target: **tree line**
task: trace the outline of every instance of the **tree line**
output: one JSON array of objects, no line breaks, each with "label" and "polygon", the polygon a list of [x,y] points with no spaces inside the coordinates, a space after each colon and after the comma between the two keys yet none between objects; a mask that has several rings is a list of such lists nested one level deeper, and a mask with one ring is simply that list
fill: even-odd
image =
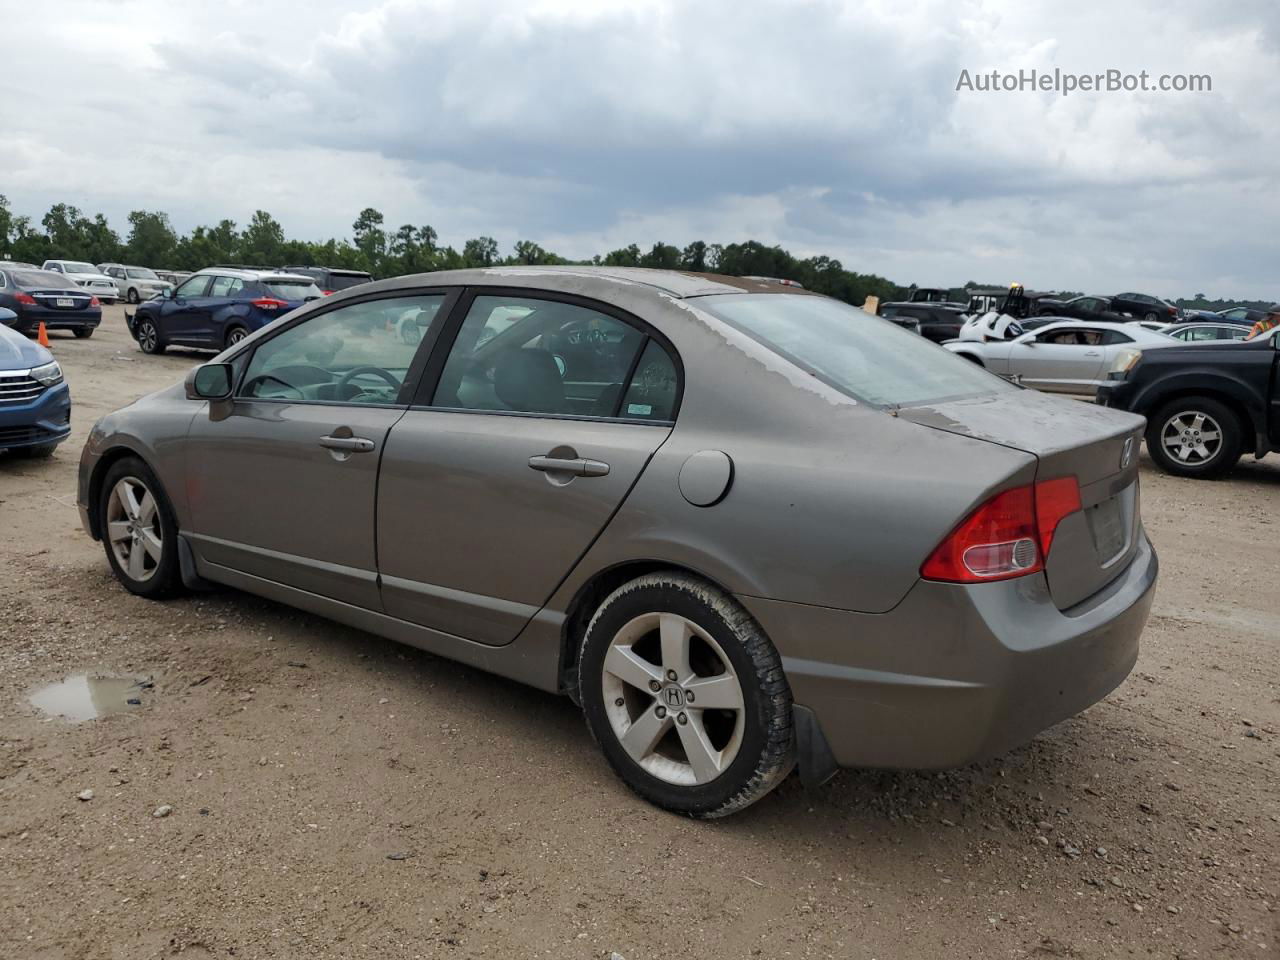
[{"label": "tree line", "polygon": [[[257,210],[243,227],[228,218],[179,234],[163,211],[134,210],[128,216],[129,231],[122,239],[100,212],[90,217],[74,205],[55,203],[37,224],[27,215],[14,215],[6,198],[0,194],[0,257],[39,264],[48,259],[74,259],[93,263],[122,262],[160,269],[195,270],[217,263],[323,266],[363,270],[378,278],[449,269],[503,265],[572,264],[667,268],[738,276],[755,275],[794,280],[808,288],[860,306],[870,294],[884,301],[903,299],[915,285],[901,286],[881,276],[846,270],[840,261],[823,255],[800,259],[780,247],[752,241],[724,244],[695,241],[681,248],[659,241],[646,250],[635,244],[584,260],[568,260],[530,240],[519,240],[504,257],[496,240],[486,235],[466,240],[461,249],[441,244],[437,231],[429,225],[405,224],[390,230],[382,213],[374,208],[363,209],[351,225],[351,240],[331,238],[322,242],[286,238],[283,226],[266,211]],[[1172,301],[1183,307],[1218,310],[1239,304],[1266,309],[1270,302],[1211,299],[1199,293]],[[969,290],[980,287],[1002,288],[1008,285],[970,282],[951,291],[952,299],[967,300]]]},{"label": "tree line", "polygon": [[71,204],[55,203],[37,224],[28,216],[14,215],[6,198],[0,194],[0,257],[39,264],[48,259],[74,259],[93,263],[120,262],[160,269],[195,270],[217,263],[324,266],[363,270],[378,278],[447,269],[504,265],[572,264],[668,268],[739,276],[758,275],[794,280],[808,288],[860,305],[871,294],[886,300],[904,297],[906,289],[880,276],[846,270],[839,261],[822,255],[800,259],[781,248],[752,241],[724,244],[695,241],[681,248],[660,241],[645,251],[635,244],[584,260],[569,260],[529,240],[519,240],[505,257],[493,237],[482,236],[466,240],[460,249],[442,243],[432,226],[407,224],[389,230],[383,213],[371,207],[361,211],[351,226],[351,240],[331,238],[322,242],[286,238],[283,226],[267,212],[259,209],[243,227],[228,218],[178,234],[165,212],[136,210],[128,215],[129,230],[123,239],[100,213],[90,217]]}]

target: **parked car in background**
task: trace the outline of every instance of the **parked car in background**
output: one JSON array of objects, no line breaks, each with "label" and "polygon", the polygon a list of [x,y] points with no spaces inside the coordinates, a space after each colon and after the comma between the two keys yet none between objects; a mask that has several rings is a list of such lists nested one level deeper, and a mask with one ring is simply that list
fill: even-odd
[{"label": "parked car in background", "polygon": [[31,263],[6,259],[0,259],[0,269],[7,268],[16,268],[39,269],[37,265]]},{"label": "parked car in background", "polygon": [[[804,781],[819,784],[841,766],[940,768],[1003,752],[1104,697],[1131,671],[1157,579],[1157,562],[1138,515],[1138,417],[1019,389],[845,303],[786,286],[668,271],[574,266],[453,271],[406,277],[322,299],[262,330],[174,386],[102,418],[91,431],[80,462],[78,498],[82,521],[124,589],[154,599],[209,580],[231,585],[574,698],[613,770],[644,799],[685,815],[716,818],[743,809],[777,786],[797,762]],[[389,303],[433,316],[429,335],[410,345],[381,326]],[[490,334],[493,314],[518,320]]]},{"label": "parked car in background", "polygon": [[187,279],[192,275],[192,271],[156,270],[156,275],[162,280],[169,283],[175,287],[179,284]]},{"label": "parked car in background", "polygon": [[126,323],[144,353],[161,354],[170,345],[220,350],[235,343],[306,302],[321,298],[323,294],[310,277],[276,272],[225,268],[210,268],[194,274],[171,292],[141,303],[133,315],[126,314]]},{"label": "parked car in background", "polygon": [[1266,335],[1243,341],[1203,341],[1145,353],[1126,369],[1116,372],[1098,393],[1098,404],[1142,414],[1148,419],[1145,437],[1150,458],[1165,471],[1183,477],[1216,478],[1227,474],[1246,453],[1258,459],[1280,449],[1280,331]]},{"label": "parked car in background", "polygon": [[61,368],[49,350],[31,341],[13,328],[16,318],[10,310],[0,307],[0,451],[11,451],[27,457],[48,457],[70,433],[71,399]]},{"label": "parked car in background", "polygon": [[114,280],[119,297],[131,304],[136,304],[143,300],[162,294],[166,290],[173,290],[174,284],[159,277],[157,273],[148,268],[118,264],[99,264],[99,269]]},{"label": "parked car in background", "polygon": [[1216,317],[1222,321],[1251,327],[1268,315],[1268,311],[1245,307],[1236,307],[1219,312]]},{"label": "parked car in background", "polygon": [[112,304],[118,299],[119,295],[114,279],[98,270],[96,266],[86,262],[66,260],[46,260],[40,269],[61,274],[96,296],[103,303]]},{"label": "parked car in background", "polygon": [[1071,318],[1094,322],[1123,323],[1131,318],[1112,308],[1110,298],[1096,295],[1085,295],[1072,298],[1064,301],[1046,297],[1039,300],[1036,306],[1037,314],[1042,317]]},{"label": "parked car in background", "polygon": [[373,276],[367,272],[341,268],[295,266],[286,266],[279,269],[293,274],[311,277],[326,296],[327,295],[365,283],[372,282]]},{"label": "parked car in background", "polygon": [[[963,306],[948,302],[922,299],[881,303],[877,314],[896,325],[922,335],[928,339],[938,343],[957,337],[963,322]],[[916,294],[923,293],[917,289]]]},{"label": "parked car in background", "polygon": [[1248,336],[1250,328],[1240,324],[1217,322],[1181,322],[1161,327],[1161,332],[1177,340],[1188,342],[1223,340],[1243,340]]},{"label": "parked car in background", "polygon": [[1178,308],[1166,300],[1148,295],[1130,292],[1115,295],[1111,299],[1110,309],[1120,313],[1126,313],[1137,319],[1151,323],[1160,322],[1166,324],[1176,319],[1180,312]]},{"label": "parked car in background", "polygon": [[21,333],[34,333],[42,321],[48,330],[68,329],[79,338],[91,337],[101,321],[101,306],[98,298],[63,274],[51,271],[0,266],[0,305],[14,314],[12,325]]},{"label": "parked car in background", "polygon": [[947,349],[1001,376],[1014,379],[1027,386],[1050,392],[1093,396],[1112,370],[1117,369],[1142,350],[1175,346],[1176,340],[1132,324],[1096,323],[1069,320],[1050,324],[1007,341],[958,341],[945,344]]}]

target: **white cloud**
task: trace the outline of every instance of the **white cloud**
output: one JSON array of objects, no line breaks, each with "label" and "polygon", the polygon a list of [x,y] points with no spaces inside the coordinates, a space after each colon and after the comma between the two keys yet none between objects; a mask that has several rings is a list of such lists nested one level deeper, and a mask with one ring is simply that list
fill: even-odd
[{"label": "white cloud", "polygon": [[[915,2],[599,0],[385,0],[356,9],[334,0],[299,9],[280,0],[218,4],[69,0],[58,13],[65,30],[44,30],[42,13],[25,8],[7,13],[11,36],[40,35],[40,44],[10,44],[1,116],[0,192],[35,217],[60,199],[106,213],[119,228],[130,208],[167,209],[180,228],[267,208],[296,236],[344,235],[359,209],[376,205],[394,222],[432,223],[455,246],[471,235],[534,239],[566,255],[585,256],[627,243],[758,240],[805,253],[829,253],[853,269],[927,283],[1022,280],[1032,286],[1272,297],[1280,295],[1266,240],[1280,210],[1273,188],[1280,113],[1280,9],[1266,0],[1246,0],[1227,9],[1203,0],[1178,5],[926,0]],[[1031,69],[1213,74],[1211,94],[957,94],[959,71]]]}]

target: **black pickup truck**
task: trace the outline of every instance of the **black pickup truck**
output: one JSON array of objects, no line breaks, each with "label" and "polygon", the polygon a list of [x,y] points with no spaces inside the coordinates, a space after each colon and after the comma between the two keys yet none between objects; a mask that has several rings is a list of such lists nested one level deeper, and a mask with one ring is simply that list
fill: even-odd
[{"label": "black pickup truck", "polygon": [[1214,478],[1226,475],[1246,452],[1259,459],[1273,451],[1280,451],[1280,331],[1246,341],[1208,341],[1144,352],[1128,370],[1116,373],[1099,391],[1097,403],[1145,415],[1149,419],[1145,436],[1149,455],[1166,472],[1185,477]]},{"label": "black pickup truck", "polygon": [[917,332],[929,339],[939,343],[958,337],[963,322],[964,304],[947,300],[948,291],[940,288],[919,288],[912,290],[907,301],[888,302],[881,304],[878,312],[880,316],[898,325]]}]

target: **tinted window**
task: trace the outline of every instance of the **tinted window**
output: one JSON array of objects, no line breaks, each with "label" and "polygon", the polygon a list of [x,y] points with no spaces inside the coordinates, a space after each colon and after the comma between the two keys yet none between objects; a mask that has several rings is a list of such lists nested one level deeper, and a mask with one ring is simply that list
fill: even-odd
[{"label": "tinted window", "polygon": [[396,331],[397,323],[409,313],[416,323],[429,327],[436,319],[444,294],[370,301],[346,306],[313,316],[261,344],[254,352],[239,392],[242,396],[311,402],[388,404],[397,402],[400,388],[416,353],[420,336],[409,342]]},{"label": "tinted window", "polygon": [[347,289],[373,280],[370,274],[353,274],[331,273],[329,277],[328,285],[327,289],[335,292]]},{"label": "tinted window", "polygon": [[237,278],[219,276],[214,279],[208,295],[214,297],[233,297],[244,289],[244,280]]},{"label": "tinted window", "polygon": [[737,328],[787,360],[848,395],[874,404],[890,406],[926,403],[949,397],[990,394],[1017,388],[905,328],[875,318],[852,306],[822,296],[748,294],[700,297],[693,303]]},{"label": "tinted window", "polygon": [[1105,345],[1111,345],[1127,343],[1133,343],[1134,341],[1132,337],[1122,332],[1114,330],[1108,330],[1099,332],[1101,338],[1099,342]]},{"label": "tinted window", "polygon": [[323,293],[314,282],[306,282],[299,280],[278,280],[268,279],[263,281],[263,285],[271,295],[286,301],[298,301],[323,297]]},{"label": "tinted window", "polygon": [[678,394],[678,375],[674,362],[665,348],[655,340],[650,339],[641,356],[623,399],[618,415],[624,418],[664,421],[673,421]]},{"label": "tinted window", "polygon": [[204,296],[210,282],[210,278],[208,275],[192,276],[175,290],[175,297],[180,298],[199,297]]},{"label": "tinted window", "polygon": [[432,405],[465,409],[605,417],[613,416],[633,362],[646,336],[632,325],[591,309],[562,302],[523,297],[476,296],[449,353]]},{"label": "tinted window", "polygon": [[42,288],[65,289],[77,288],[75,284],[64,276],[56,272],[44,270],[28,270],[18,271],[10,271],[10,276],[15,286],[29,289]]}]

